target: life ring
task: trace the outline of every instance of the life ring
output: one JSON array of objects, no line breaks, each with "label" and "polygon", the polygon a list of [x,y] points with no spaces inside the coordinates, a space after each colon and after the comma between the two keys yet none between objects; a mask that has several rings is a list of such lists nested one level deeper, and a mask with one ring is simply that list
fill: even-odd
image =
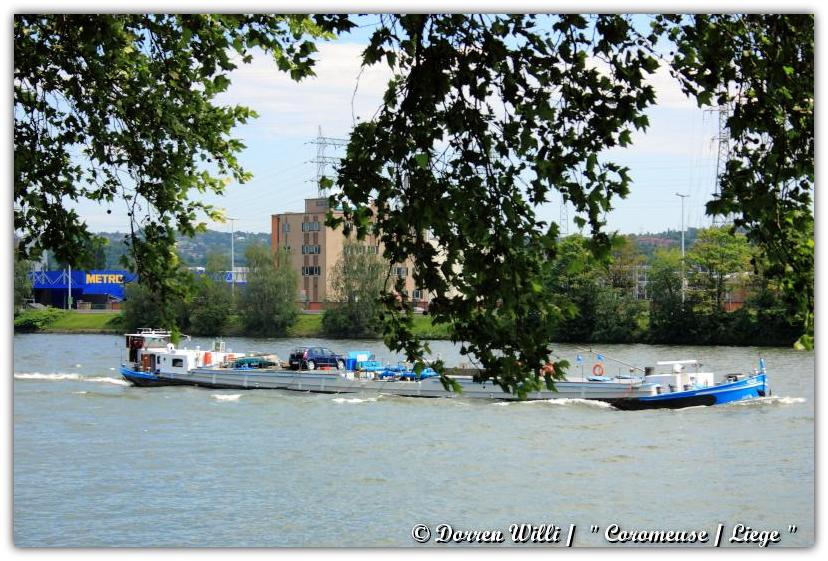
[{"label": "life ring", "polygon": [[604,369],[601,363],[596,363],[593,367],[592,371],[593,375],[598,376],[603,376],[604,374]]},{"label": "life ring", "polygon": [[544,375],[554,376],[555,372],[555,365],[552,363],[546,363],[541,369],[540,374],[546,376]]}]

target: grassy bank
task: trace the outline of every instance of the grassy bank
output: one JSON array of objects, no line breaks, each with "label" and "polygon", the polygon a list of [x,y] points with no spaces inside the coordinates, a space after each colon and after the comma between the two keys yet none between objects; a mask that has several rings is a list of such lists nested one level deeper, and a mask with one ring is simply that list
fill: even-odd
[{"label": "grassy bank", "polygon": [[25,310],[14,317],[14,325],[15,331],[23,332],[72,333],[120,333],[122,329],[121,313],[116,311],[110,312],[80,313],[80,312],[48,308],[41,310]]},{"label": "grassy bank", "polygon": [[[15,317],[15,330],[23,332],[68,333],[122,333],[123,329],[120,312],[81,313],[81,312],[50,309],[48,310],[27,310]],[[288,336],[298,338],[319,338],[324,337],[322,330],[322,314],[300,314],[296,323],[288,331]],[[414,319],[414,329],[416,334],[427,339],[447,339],[448,333],[446,326],[432,326],[430,316],[416,315]],[[245,336],[239,318],[233,316],[223,336]]]},{"label": "grassy bank", "polygon": [[121,312],[82,313],[72,312],[66,312],[51,325],[51,329],[59,331],[88,330],[94,330],[110,332],[118,332],[121,330],[120,323]]},{"label": "grassy bank", "polygon": [[[314,338],[324,337],[322,330],[322,314],[301,314],[296,324],[288,330],[289,336],[299,338],[303,337]],[[440,325],[436,326],[432,325],[430,316],[418,315],[414,315],[414,333],[419,336],[426,339],[448,339],[448,328],[444,325]]]}]

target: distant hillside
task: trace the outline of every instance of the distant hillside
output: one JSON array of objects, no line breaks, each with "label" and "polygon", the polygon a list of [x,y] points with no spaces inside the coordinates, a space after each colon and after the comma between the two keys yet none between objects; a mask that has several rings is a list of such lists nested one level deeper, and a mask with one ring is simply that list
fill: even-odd
[{"label": "distant hillside", "polygon": [[[206,266],[207,256],[212,253],[226,255],[229,261],[230,251],[230,233],[209,230],[192,238],[180,236],[176,245],[182,260],[189,266]],[[634,234],[628,235],[636,244],[642,254],[649,257],[658,249],[664,247],[680,248],[681,230],[669,230],[665,232]],[[102,232],[96,234],[109,241],[104,248],[99,268],[122,268],[119,259],[126,253],[125,234],[117,232]],[[235,266],[246,266],[244,251],[248,245],[255,242],[270,246],[270,233],[240,231],[235,233]],[[685,246],[688,250],[695,241],[699,229],[690,227],[685,233]],[[61,268],[51,255],[48,263],[50,268]]]},{"label": "distant hillside", "polygon": [[[227,232],[208,231],[190,238],[185,236],[180,236],[176,244],[178,252],[182,260],[189,266],[205,266],[209,254],[213,253],[226,255],[229,261],[231,250],[231,234]],[[103,232],[96,234],[109,241],[104,250],[105,256],[106,268],[121,268],[120,259],[127,251],[123,233],[114,233]],[[246,266],[246,260],[243,254],[248,245],[255,242],[270,246],[270,234],[264,233],[237,231],[235,235],[234,245],[236,266]]]},{"label": "distant hillside", "polygon": [[[647,257],[651,256],[658,248],[681,248],[681,230],[669,230],[665,232],[636,234],[627,235],[630,239],[634,240],[640,252]],[[685,249],[689,249],[696,240],[698,229],[691,226],[685,232]]]},{"label": "distant hillside", "polygon": [[[180,256],[189,266],[205,266],[209,253],[226,254],[229,258],[231,251],[231,234],[227,232],[208,231],[197,235],[192,238],[180,237],[177,243],[177,248]],[[270,247],[271,237],[269,233],[243,232],[239,231],[234,234],[234,249],[236,266],[246,266],[246,260],[244,256],[245,249],[252,243],[258,243]]]}]

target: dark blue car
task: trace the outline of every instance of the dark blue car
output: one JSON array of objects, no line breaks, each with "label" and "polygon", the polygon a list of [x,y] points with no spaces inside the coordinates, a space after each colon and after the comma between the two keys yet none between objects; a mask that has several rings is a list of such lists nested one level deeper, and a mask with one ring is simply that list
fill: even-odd
[{"label": "dark blue car", "polygon": [[344,357],[324,347],[298,347],[289,355],[289,365],[292,370],[302,370],[300,369],[314,370],[323,367],[331,367],[339,369],[345,369],[345,364]]}]

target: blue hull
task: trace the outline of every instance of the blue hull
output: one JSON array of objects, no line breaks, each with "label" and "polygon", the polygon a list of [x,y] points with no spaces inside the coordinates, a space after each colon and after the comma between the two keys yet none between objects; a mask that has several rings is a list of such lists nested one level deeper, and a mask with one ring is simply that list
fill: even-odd
[{"label": "blue hull", "polygon": [[704,405],[706,406],[759,398],[770,394],[770,390],[767,384],[767,376],[763,373],[741,380],[704,388],[696,388],[684,391],[667,393],[627,400],[620,400],[612,404],[618,408],[629,410],[664,408],[680,408]]},{"label": "blue hull", "polygon": [[176,381],[160,378],[152,373],[150,372],[137,371],[121,366],[120,369],[120,373],[123,378],[134,385],[144,387],[160,386],[179,385]]}]

